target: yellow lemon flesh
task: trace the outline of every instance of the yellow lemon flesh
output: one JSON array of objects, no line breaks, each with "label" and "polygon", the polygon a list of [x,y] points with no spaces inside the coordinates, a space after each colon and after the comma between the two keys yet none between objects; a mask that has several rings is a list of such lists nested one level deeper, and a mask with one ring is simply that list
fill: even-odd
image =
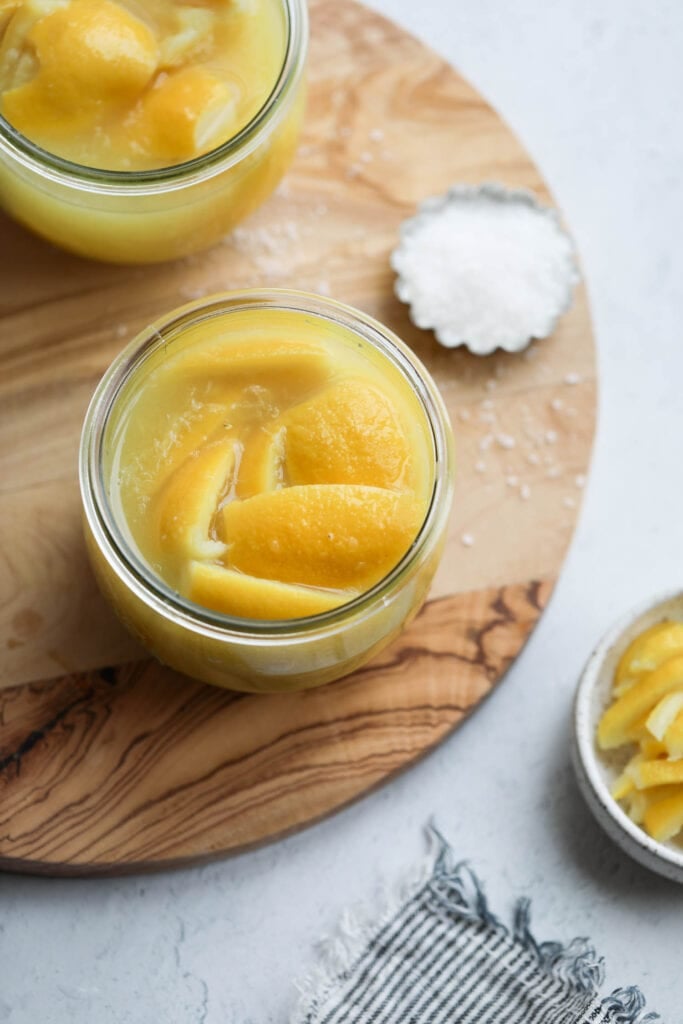
[{"label": "yellow lemon flesh", "polygon": [[605,711],[598,725],[597,745],[604,750],[630,749],[631,756],[612,788],[612,796],[623,803],[631,818],[657,840],[664,841],[676,837],[683,827],[683,622],[665,621],[647,629],[633,640],[620,659],[614,678],[614,701]]},{"label": "yellow lemon flesh", "polygon": [[398,370],[354,334],[340,326],[321,332],[314,320],[254,312],[227,332],[218,318],[189,329],[175,347],[171,345],[149,358],[142,380],[124,390],[119,420],[113,423],[116,500],[142,558],[173,588],[194,602],[231,616],[279,620],[319,614],[346,603],[384,579],[411,548],[427,515],[433,484],[434,457],[429,423],[415,392]]},{"label": "yellow lemon flesh", "polygon": [[42,147],[81,164],[115,170],[143,170],[187,161],[221,144],[247,124],[265,102],[277,80],[285,54],[285,26],[277,0],[253,0],[248,4],[206,0],[200,5],[178,3],[173,0],[150,0],[143,5],[135,0],[20,0],[0,6],[0,111],[15,128]]}]

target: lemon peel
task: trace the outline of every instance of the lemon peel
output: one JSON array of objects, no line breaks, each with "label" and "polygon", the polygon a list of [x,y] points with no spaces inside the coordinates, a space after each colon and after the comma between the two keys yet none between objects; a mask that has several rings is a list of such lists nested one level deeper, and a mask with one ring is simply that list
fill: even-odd
[{"label": "lemon peel", "polygon": [[199,561],[190,563],[187,586],[190,599],[203,606],[221,613],[244,618],[277,620],[292,619],[319,614],[344,604],[356,595],[352,592],[326,591],[319,588],[313,589],[247,575],[221,566]]}]

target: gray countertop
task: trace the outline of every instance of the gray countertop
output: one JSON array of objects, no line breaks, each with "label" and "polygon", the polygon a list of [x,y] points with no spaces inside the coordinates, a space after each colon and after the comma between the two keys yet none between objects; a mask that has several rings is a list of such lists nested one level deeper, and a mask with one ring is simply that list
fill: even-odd
[{"label": "gray countertop", "polygon": [[570,705],[577,676],[592,646],[614,619],[649,596],[683,583],[683,401],[683,253],[676,231],[683,228],[683,6],[675,0],[519,0],[513,5],[497,0],[375,0],[372,4],[426,40],[465,74],[514,128],[548,181],[578,241],[592,301],[601,381],[599,429],[582,518],[557,591],[536,633],[499,691],[460,730],[417,767],[348,810],[286,841],[209,866],[149,877],[66,881],[0,876],[0,1020],[16,1024],[127,1024],[261,1024],[284,1021],[295,999],[294,982],[314,964],[316,939],[331,931],[345,907],[372,898],[381,884],[396,882],[425,855],[424,823],[432,815],[456,848],[479,871],[496,910],[504,916],[518,894],[533,899],[535,932],[543,940],[589,935],[606,960],[609,985],[637,983],[669,1024],[682,1021],[683,889],[647,873],[626,859],[595,825],[574,786],[568,751]]}]

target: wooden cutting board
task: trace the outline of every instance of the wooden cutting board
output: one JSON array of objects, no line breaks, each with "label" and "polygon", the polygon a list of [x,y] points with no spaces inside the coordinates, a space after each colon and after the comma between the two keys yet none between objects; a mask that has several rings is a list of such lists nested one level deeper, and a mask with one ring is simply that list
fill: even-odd
[{"label": "wooden cutting board", "polygon": [[[552,338],[520,354],[480,358],[439,348],[430,333],[415,329],[394,294],[388,259],[400,223],[421,199],[457,183],[490,180],[531,188],[546,202],[552,201],[536,168],[496,113],[449,66],[400,28],[349,0],[319,0],[313,5],[309,115],[295,166],[278,193],[231,239],[202,255],[160,268],[121,268],[92,264],[59,252],[0,218],[0,788],[0,868],[56,874],[115,872],[190,862],[249,847],[315,821],[378,785],[437,744],[491,691],[520,650],[550,596],[575,524],[594,431],[595,387],[594,351],[584,289]],[[80,530],[75,458],[81,420],[96,382],[119,348],[151,319],[193,297],[230,287],[286,285],[330,294],[376,315],[413,346],[437,379],[454,419],[459,468],[454,512],[447,549],[429,601],[409,630],[372,664],[338,684],[292,696],[238,696],[192,682],[150,662],[119,627],[97,593],[87,567]]]}]

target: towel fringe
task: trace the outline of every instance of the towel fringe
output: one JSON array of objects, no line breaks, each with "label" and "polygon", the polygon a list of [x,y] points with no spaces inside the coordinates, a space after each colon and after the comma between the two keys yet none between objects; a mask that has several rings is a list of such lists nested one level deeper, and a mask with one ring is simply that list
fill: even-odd
[{"label": "towel fringe", "polygon": [[607,1013],[604,1024],[650,1024],[661,1019],[659,1014],[653,1012],[645,1013],[646,1000],[636,985],[617,989],[610,995],[603,999],[602,1004]]},{"label": "towel fringe", "polygon": [[[384,889],[372,907],[345,912],[333,936],[317,944],[318,964],[310,974],[297,985],[300,997],[289,1024],[309,1024],[314,1021],[316,1012],[336,987],[347,980],[369,943],[408,901],[426,889],[442,913],[481,924],[510,936],[534,957],[540,968],[566,985],[571,992],[585,994],[597,1000],[605,974],[604,961],[586,938],[580,937],[565,945],[558,942],[538,942],[530,929],[531,905],[529,898],[520,898],[515,905],[510,929],[491,912],[480,879],[465,861],[456,861],[451,846],[435,826],[431,823],[426,830],[433,849],[424,865],[405,882],[390,891]],[[645,1013],[645,998],[636,986],[618,989],[600,1001],[604,1014],[599,1024],[650,1024],[661,1019],[657,1013]]]}]

